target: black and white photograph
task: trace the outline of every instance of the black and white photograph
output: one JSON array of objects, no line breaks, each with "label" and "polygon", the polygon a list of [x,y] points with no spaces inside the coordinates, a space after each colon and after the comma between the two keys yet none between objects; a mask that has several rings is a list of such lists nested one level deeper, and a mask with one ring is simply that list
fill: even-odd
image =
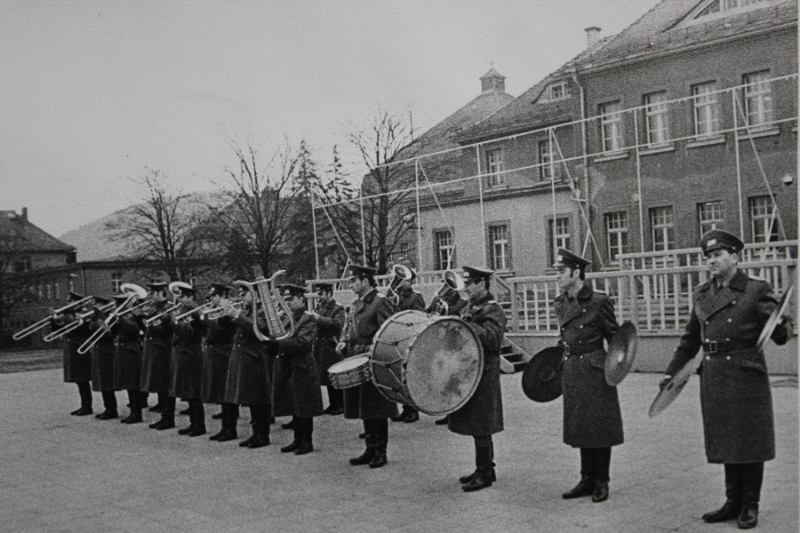
[{"label": "black and white photograph", "polygon": [[141,0],[6,0],[0,3],[0,442],[0,530],[10,533],[105,532],[166,533],[530,533],[712,533],[745,529],[782,533],[800,532],[798,349],[798,0],[330,0]]}]

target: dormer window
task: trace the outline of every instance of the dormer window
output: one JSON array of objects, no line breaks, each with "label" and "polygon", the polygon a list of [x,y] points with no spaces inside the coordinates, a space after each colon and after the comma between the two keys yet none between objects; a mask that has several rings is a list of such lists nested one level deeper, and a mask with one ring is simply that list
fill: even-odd
[{"label": "dormer window", "polygon": [[688,21],[704,22],[712,18],[717,18],[765,7],[770,4],[774,4],[776,0],[710,0],[700,4],[688,17]]},{"label": "dormer window", "polygon": [[543,101],[552,101],[561,100],[570,97],[571,95],[570,87],[566,81],[561,81],[550,85],[546,89],[543,96]]}]

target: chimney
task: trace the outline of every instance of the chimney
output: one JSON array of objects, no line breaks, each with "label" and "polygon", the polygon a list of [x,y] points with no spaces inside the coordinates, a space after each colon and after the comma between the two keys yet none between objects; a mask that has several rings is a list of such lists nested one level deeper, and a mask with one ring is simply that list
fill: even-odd
[{"label": "chimney", "polygon": [[481,81],[482,93],[497,91],[497,92],[505,93],[505,85],[504,83],[505,77],[498,73],[494,68],[490,68],[490,71],[480,78]]},{"label": "chimney", "polygon": [[28,214],[27,207],[23,207],[21,211],[21,219],[26,222],[28,221]]},{"label": "chimney", "polygon": [[584,32],[585,30],[587,37],[587,49],[591,48],[600,40],[601,28],[594,26],[591,27],[585,28]]}]

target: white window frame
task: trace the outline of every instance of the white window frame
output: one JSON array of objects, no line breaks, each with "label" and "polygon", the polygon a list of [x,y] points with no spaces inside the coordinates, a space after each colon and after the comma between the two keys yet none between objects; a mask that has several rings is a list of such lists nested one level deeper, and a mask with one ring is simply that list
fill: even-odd
[{"label": "white window frame", "polygon": [[[552,178],[551,169],[555,171],[555,166],[551,166],[552,150],[552,145],[551,140],[547,139],[538,141],[537,148],[538,146],[539,166],[539,176],[541,181],[550,181]],[[557,171],[552,173],[553,174],[558,175]]]},{"label": "white window frame", "polygon": [[674,211],[673,206],[658,206],[650,209],[651,236],[652,240],[653,251],[667,251],[673,249],[675,245],[674,236]]},{"label": "white window frame", "polygon": [[599,104],[601,133],[601,139],[603,152],[613,152],[622,150],[624,145],[623,134],[623,115],[622,106],[620,101],[616,101]]},{"label": "white window frame", "polygon": [[112,272],[111,274],[112,294],[121,294],[121,286],[122,282],[123,274],[122,272]]},{"label": "white window frame", "polygon": [[670,138],[669,129],[669,120],[667,100],[667,95],[665,91],[661,91],[643,95],[643,101],[645,108],[645,116],[647,143],[649,147],[661,146],[669,142]]},{"label": "white window frame", "polygon": [[569,216],[556,216],[556,218],[548,217],[548,236],[550,261],[551,265],[555,263],[558,248],[571,249],[571,220]]},{"label": "white window frame", "polygon": [[615,263],[619,263],[619,254],[629,253],[629,230],[628,213],[625,211],[608,212],[604,215],[607,237],[607,247],[609,262]]},{"label": "white window frame", "polygon": [[706,138],[718,135],[720,130],[720,115],[718,95],[719,95],[717,81],[694,84],[691,88],[693,99],[693,108],[694,130],[696,138]]},{"label": "white window frame", "polygon": [[[769,242],[778,241],[778,232],[777,209],[771,197],[767,196],[749,197],[749,211],[751,222],[751,230],[754,243],[762,243],[767,242],[767,234],[770,233]],[[771,233],[769,231],[771,224]]]},{"label": "white window frame", "polygon": [[698,204],[698,225],[700,232],[700,237],[712,229],[724,229],[724,205],[722,201],[711,201]]},{"label": "white window frame", "polygon": [[504,168],[503,153],[502,148],[497,148],[493,149],[487,149],[485,154],[487,173],[487,183],[489,187],[492,187],[500,185],[504,183],[504,176],[503,172]]},{"label": "white window frame", "polygon": [[747,125],[751,127],[766,127],[773,121],[774,114],[772,94],[772,89],[768,70],[761,71],[744,74],[742,78],[743,84],[743,99]]},{"label": "white window frame", "polygon": [[455,268],[455,241],[453,231],[449,229],[434,230],[434,264],[435,270],[447,270]]},{"label": "white window frame", "polygon": [[490,258],[491,268],[498,271],[511,269],[511,241],[510,228],[509,224],[491,224],[488,229],[489,234]]}]

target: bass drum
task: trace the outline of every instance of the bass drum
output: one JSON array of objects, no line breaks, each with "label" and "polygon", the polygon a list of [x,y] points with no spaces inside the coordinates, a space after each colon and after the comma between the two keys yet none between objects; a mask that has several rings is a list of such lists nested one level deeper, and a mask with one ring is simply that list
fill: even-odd
[{"label": "bass drum", "polygon": [[483,352],[478,336],[468,324],[456,317],[438,317],[414,310],[407,310],[394,315],[385,321],[376,334],[370,355],[370,366],[373,382],[380,392],[389,400],[412,406],[429,415],[442,416],[456,411],[470,399],[476,390],[483,372]]}]

